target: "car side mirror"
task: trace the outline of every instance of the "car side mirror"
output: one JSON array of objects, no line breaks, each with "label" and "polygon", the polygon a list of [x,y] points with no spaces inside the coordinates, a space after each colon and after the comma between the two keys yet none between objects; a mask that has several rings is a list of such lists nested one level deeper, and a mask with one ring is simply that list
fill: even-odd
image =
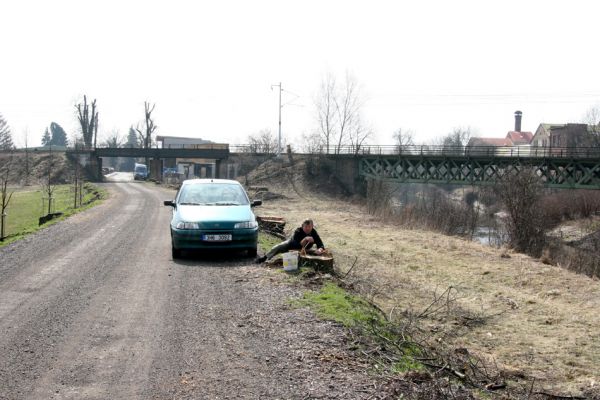
[{"label": "car side mirror", "polygon": [[262,200],[253,200],[252,204],[251,202],[251,207],[258,206],[262,205]]},{"label": "car side mirror", "polygon": [[164,205],[166,206],[170,206],[175,208],[176,206],[176,204],[171,200],[166,200],[168,201],[164,201]]}]

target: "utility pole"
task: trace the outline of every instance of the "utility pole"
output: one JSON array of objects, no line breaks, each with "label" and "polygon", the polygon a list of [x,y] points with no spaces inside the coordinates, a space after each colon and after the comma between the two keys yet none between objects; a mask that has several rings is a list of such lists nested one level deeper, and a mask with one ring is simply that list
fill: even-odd
[{"label": "utility pole", "polygon": [[282,85],[281,82],[277,85],[271,85],[271,89],[272,91],[273,87],[278,87],[279,89],[279,113],[278,132],[278,146],[277,157],[280,158],[281,156],[281,111],[282,107],[281,100]]}]

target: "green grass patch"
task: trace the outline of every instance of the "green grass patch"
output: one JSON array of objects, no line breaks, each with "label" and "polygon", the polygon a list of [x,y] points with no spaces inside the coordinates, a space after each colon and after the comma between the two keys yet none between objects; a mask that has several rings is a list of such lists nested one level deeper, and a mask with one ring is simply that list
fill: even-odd
[{"label": "green grass patch", "polygon": [[332,320],[340,323],[347,327],[353,327],[365,324],[374,324],[381,325],[385,322],[380,314],[367,302],[359,297],[350,294],[338,286],[332,283],[326,283],[319,292],[305,292],[303,299],[298,300],[298,304],[308,306],[316,312],[316,314],[322,318]]},{"label": "green grass patch", "polygon": [[43,191],[41,187],[33,187],[21,188],[15,191],[6,211],[7,215],[5,222],[5,233],[6,237],[4,241],[0,242],[0,247],[21,238],[46,226],[66,218],[71,215],[91,207],[97,204],[107,196],[106,191],[90,183],[85,183],[83,191],[83,206],[78,208],[74,208],[74,193],[72,185],[56,185],[53,194],[53,203],[51,208],[51,212],[63,212],[62,216],[54,219],[41,226],[38,225],[40,217],[48,214],[48,205],[47,194]]},{"label": "green grass patch", "polygon": [[259,249],[262,249],[265,253],[269,251],[271,248],[277,244],[281,243],[284,239],[281,239],[269,234],[262,232],[259,231],[258,240],[258,245]]},{"label": "green grass patch", "polygon": [[376,369],[380,371],[386,369],[394,373],[401,373],[409,371],[424,370],[425,366],[416,359],[423,354],[416,344],[406,340],[405,335],[400,333],[399,327],[386,320],[378,309],[360,297],[351,294],[333,283],[327,283],[317,292],[309,291],[305,293],[302,299],[296,300],[292,303],[301,306],[308,306],[321,318],[335,321],[355,331],[368,338],[365,342],[387,356],[382,356],[375,360]]}]

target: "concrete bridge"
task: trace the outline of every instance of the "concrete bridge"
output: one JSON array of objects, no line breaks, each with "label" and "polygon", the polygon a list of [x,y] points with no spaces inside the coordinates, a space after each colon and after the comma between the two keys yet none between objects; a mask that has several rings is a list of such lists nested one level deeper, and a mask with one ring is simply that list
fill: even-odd
[{"label": "concrete bridge", "polygon": [[147,148],[121,147],[117,148],[111,147],[98,147],[94,149],[76,148],[66,150],[68,155],[80,157],[84,157],[89,164],[91,173],[100,181],[102,174],[102,157],[117,157],[148,158],[150,163],[149,168],[151,176],[158,177],[162,177],[162,160],[173,158],[183,158],[187,159],[194,158],[215,160],[215,175],[218,178],[224,175],[222,163],[230,157],[229,144],[211,144],[185,145],[170,146],[166,148]]}]

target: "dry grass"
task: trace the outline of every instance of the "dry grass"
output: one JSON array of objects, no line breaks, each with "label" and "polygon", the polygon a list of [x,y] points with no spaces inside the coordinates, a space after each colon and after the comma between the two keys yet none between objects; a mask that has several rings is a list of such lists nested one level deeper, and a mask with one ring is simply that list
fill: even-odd
[{"label": "dry grass", "polygon": [[[536,385],[545,390],[553,390],[576,395],[584,389],[600,385],[598,368],[600,358],[600,281],[546,264],[530,257],[427,231],[402,229],[370,216],[361,206],[312,194],[297,181],[293,190],[290,186],[269,188],[285,195],[285,199],[267,201],[256,211],[258,215],[284,216],[288,221],[287,230],[295,229],[306,216],[313,218],[326,246],[333,251],[338,267],[343,270],[351,266],[356,256],[359,260],[351,274],[372,282],[369,292],[373,300],[383,309],[396,315],[405,311],[422,311],[440,294],[450,286],[455,287],[457,312],[432,314],[425,322],[431,343],[443,343],[450,349],[465,348],[507,370],[515,381],[524,376],[535,379]],[[296,191],[304,188],[300,197]]]}]

